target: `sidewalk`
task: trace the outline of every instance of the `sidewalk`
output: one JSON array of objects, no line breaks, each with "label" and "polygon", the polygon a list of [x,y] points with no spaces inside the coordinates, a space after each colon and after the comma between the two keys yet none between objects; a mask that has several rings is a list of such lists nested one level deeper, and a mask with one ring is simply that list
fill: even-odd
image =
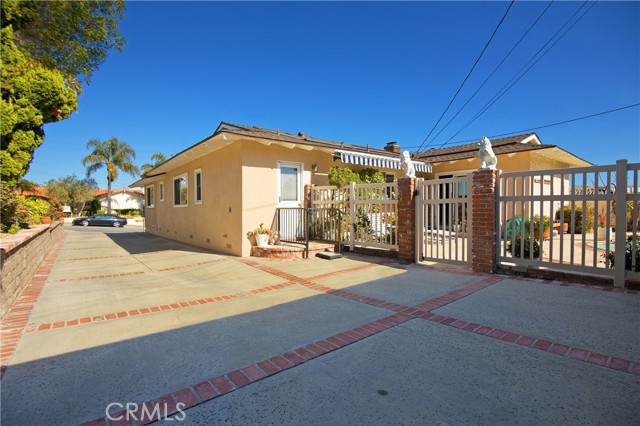
[{"label": "sidewalk", "polygon": [[[22,335],[2,379],[2,424],[85,424],[121,424],[104,417],[110,405],[112,419],[131,420],[130,424],[148,424],[152,407],[164,407],[185,425],[234,424],[542,424],[554,422],[569,424],[634,424],[640,416],[640,338],[637,327],[640,316],[640,296],[634,291],[591,288],[575,285],[426,269],[416,265],[403,265],[383,259],[354,256],[333,260],[272,261],[219,255],[139,232],[84,232],[84,228],[69,228],[36,302],[32,306],[28,323],[18,331]],[[130,414],[116,413],[128,403],[139,408]],[[174,419],[159,424],[177,424]]]}]

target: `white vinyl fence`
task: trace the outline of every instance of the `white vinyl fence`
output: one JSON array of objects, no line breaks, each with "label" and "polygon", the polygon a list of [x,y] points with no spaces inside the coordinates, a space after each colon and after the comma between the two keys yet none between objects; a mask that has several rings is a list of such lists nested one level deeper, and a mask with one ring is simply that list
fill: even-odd
[{"label": "white vinyl fence", "polygon": [[497,212],[500,224],[497,235],[499,265],[503,267],[518,266],[542,270],[547,269],[614,277],[615,286],[623,286],[626,279],[640,280],[639,212],[640,196],[638,176],[640,164],[627,164],[626,160],[619,160],[616,165],[508,173],[500,174],[497,202]]}]

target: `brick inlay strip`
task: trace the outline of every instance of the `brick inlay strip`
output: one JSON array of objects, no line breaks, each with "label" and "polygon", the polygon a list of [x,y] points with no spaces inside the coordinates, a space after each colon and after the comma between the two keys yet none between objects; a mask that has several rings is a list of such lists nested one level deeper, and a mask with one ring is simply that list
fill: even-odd
[{"label": "brick inlay strip", "polygon": [[[211,400],[287,370],[396,326],[412,319],[412,317],[401,313],[397,313],[361,326],[294,349],[288,352],[246,366],[219,376],[211,378],[193,386],[178,390],[151,400],[138,404],[134,411],[122,411],[111,415],[112,418],[121,418],[119,424],[129,424],[146,425],[170,416],[179,412],[177,404],[182,403],[180,409],[184,410]],[[107,425],[116,424],[105,417],[84,423],[83,426]],[[160,410],[154,410],[155,406],[160,406]]]},{"label": "brick inlay strip", "polygon": [[0,377],[2,377],[6,369],[20,339],[24,328],[28,322],[29,318],[46,282],[46,279],[49,274],[67,236],[67,232],[64,232],[59,240],[54,246],[46,257],[42,262],[30,281],[16,300],[3,319],[0,329],[0,337],[2,344],[2,350],[0,354]]},{"label": "brick inlay strip", "polygon": [[428,312],[418,317],[437,323],[469,332],[472,332],[484,336],[542,351],[555,355],[562,356],[600,366],[635,375],[640,376],[640,362],[632,361],[587,350],[583,348],[566,345],[496,328],[441,315],[436,314],[432,312]]},{"label": "brick inlay strip", "polygon": [[106,314],[94,316],[29,325],[24,328],[24,333],[29,333],[70,327],[80,325],[120,319],[125,318],[156,313],[157,312],[187,308],[193,306],[201,305],[226,301],[236,299],[253,294],[258,294],[281,289],[295,285],[296,283],[290,281],[288,282],[255,289],[219,296],[202,298],[193,300],[165,304]]}]

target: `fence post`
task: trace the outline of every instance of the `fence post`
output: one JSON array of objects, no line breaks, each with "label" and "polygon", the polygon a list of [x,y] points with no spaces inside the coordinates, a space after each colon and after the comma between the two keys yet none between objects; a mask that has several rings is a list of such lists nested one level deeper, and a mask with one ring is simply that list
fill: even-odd
[{"label": "fence post", "polygon": [[354,253],[355,247],[355,218],[356,208],[355,204],[356,200],[355,189],[355,182],[350,182],[350,198],[349,202],[350,208],[350,233],[349,231],[350,239],[350,252]]},{"label": "fence post", "polygon": [[498,170],[482,169],[472,173],[472,178],[471,195],[472,199],[471,214],[471,247],[472,259],[471,257],[472,268],[473,272],[492,273],[497,269],[497,254],[496,245],[497,225],[496,202],[497,196],[496,191],[498,174]]},{"label": "fence post", "polygon": [[615,230],[615,248],[614,279],[614,287],[624,287],[625,283],[626,253],[626,230],[627,220],[626,213],[627,191],[627,160],[622,159],[616,162],[616,188],[615,199],[616,207]]},{"label": "fence post", "polygon": [[313,185],[311,184],[305,184],[304,187],[304,208],[309,209],[312,207],[312,189]]},{"label": "fence post", "polygon": [[397,220],[398,254],[398,260],[408,262],[415,262],[416,253],[415,249],[416,247],[415,232],[416,228],[415,217],[415,200],[416,178],[400,178],[398,181],[398,197],[397,202],[398,216]]}]

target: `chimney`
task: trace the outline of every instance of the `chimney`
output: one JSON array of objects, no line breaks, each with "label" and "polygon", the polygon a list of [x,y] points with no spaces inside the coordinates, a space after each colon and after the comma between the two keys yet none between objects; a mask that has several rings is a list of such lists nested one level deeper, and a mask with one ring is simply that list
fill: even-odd
[{"label": "chimney", "polygon": [[400,153],[400,146],[394,141],[390,141],[392,142],[388,142],[384,148],[384,150],[395,153]]},{"label": "chimney", "polygon": [[307,134],[303,132],[299,132],[298,135],[301,138],[306,140],[308,136],[307,135]]}]

